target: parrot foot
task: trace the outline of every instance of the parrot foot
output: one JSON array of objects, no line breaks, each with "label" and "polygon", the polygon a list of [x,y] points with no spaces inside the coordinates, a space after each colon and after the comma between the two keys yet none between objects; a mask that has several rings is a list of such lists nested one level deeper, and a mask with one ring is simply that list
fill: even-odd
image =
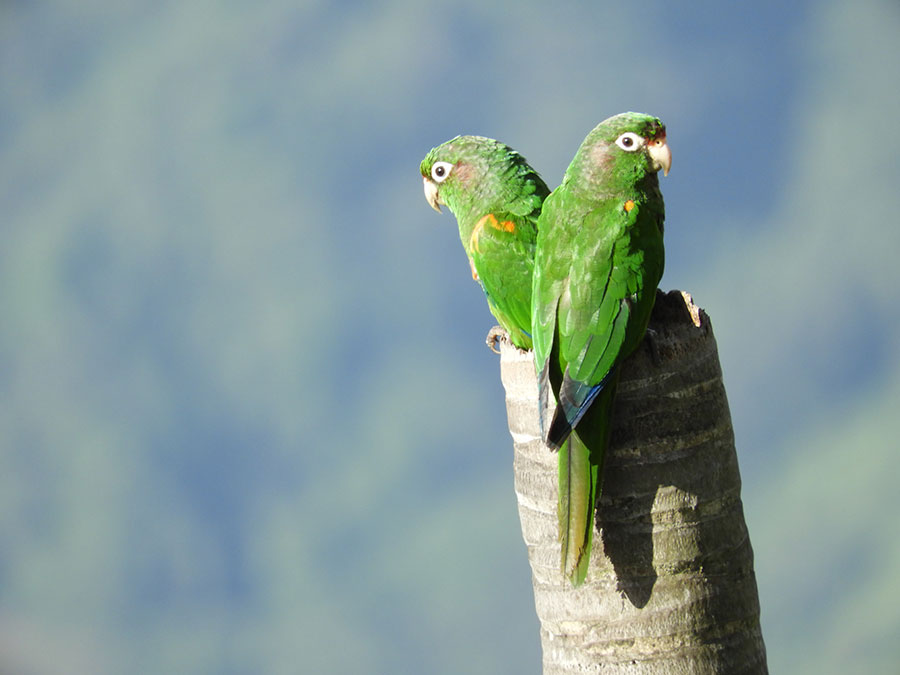
[{"label": "parrot foot", "polygon": [[645,334],[645,340],[650,354],[651,360],[656,368],[660,367],[662,363],[657,342],[657,333],[654,329],[647,328]]},{"label": "parrot foot", "polygon": [[500,354],[499,343],[502,341],[509,341],[508,333],[498,325],[494,325],[490,330],[486,338],[486,344],[495,354]]}]

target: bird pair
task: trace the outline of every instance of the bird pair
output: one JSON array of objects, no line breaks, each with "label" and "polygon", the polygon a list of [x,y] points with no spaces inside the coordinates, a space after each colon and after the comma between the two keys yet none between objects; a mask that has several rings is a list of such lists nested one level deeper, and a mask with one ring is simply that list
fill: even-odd
[{"label": "bird pair", "polygon": [[490,310],[518,349],[533,349],[538,382],[541,429],[544,442],[559,453],[558,505],[561,570],[576,587],[584,581],[590,557],[595,505],[599,495],[611,423],[611,415],[621,362],[637,348],[645,333],[664,266],[663,228],[664,208],[657,172],[668,173],[672,161],[664,125],[655,117],[631,112],[614,116],[597,125],[580,145],[560,184],[553,192],[520,154],[499,141],[477,136],[459,136],[431,150],[421,164],[426,199],[437,211],[444,204],[454,213],[473,276],[484,290]]}]

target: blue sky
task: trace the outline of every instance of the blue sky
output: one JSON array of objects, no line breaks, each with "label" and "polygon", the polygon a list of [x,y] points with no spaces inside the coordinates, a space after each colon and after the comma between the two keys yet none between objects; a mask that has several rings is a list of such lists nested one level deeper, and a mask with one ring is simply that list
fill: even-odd
[{"label": "blue sky", "polygon": [[900,103],[894,75],[900,10],[890,1],[732,5],[654,3],[630,14],[613,5],[461,2],[443,5],[397,1],[385,3],[153,3],[5,4],[0,13],[0,456],[0,670],[41,673],[457,672],[538,673],[539,639],[511,479],[511,451],[496,357],[482,345],[492,320],[469,273],[452,217],[433,213],[423,199],[417,165],[429,148],[461,132],[494,136],[519,149],[554,186],[586,133],[602,118],[632,108],[664,119],[675,162],[663,185],[667,206],[667,268],[662,287],[688,289],[713,318],[733,416],[771,671],[799,673],[887,672],[900,656],[893,636],[900,625],[900,534],[891,513],[900,388],[896,253],[900,248],[900,142],[891,131]]}]

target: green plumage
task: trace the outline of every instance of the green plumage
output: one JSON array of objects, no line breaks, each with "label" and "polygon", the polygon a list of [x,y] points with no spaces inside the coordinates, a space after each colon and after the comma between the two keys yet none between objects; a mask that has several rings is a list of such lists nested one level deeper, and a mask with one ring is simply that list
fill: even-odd
[{"label": "green plumage", "polygon": [[664,266],[663,231],[664,208],[656,171],[668,168],[672,157],[665,143],[665,128],[657,118],[635,113],[624,113],[601,122],[585,139],[566,172],[562,183],[545,201],[540,219],[533,284],[533,342],[540,394],[541,427],[546,444],[559,450],[559,511],[562,570],[576,586],[585,578],[593,535],[593,515],[601,484],[619,365],[636,348],[644,336]]},{"label": "green plumage", "polygon": [[482,285],[490,310],[517,348],[531,349],[531,295],[538,216],[549,189],[537,173],[520,154],[504,144],[489,138],[474,136],[459,136],[431,150],[421,164],[426,198],[437,211],[442,204],[448,206],[457,219],[460,237],[475,279]]}]

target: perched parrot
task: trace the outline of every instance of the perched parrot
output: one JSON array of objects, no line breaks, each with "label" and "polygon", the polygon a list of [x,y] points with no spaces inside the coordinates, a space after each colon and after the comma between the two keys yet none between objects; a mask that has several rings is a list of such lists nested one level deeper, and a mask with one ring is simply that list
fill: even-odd
[{"label": "perched parrot", "polygon": [[531,300],[533,269],[538,219],[543,201],[550,192],[543,180],[519,153],[497,140],[476,136],[458,136],[431,150],[421,164],[425,196],[431,206],[440,213],[440,205],[447,205],[457,219],[460,237],[471,267],[473,278],[480,283],[485,293],[490,310],[516,347],[526,350],[531,348]]},{"label": "perched parrot", "polygon": [[639,345],[645,333],[664,266],[663,228],[664,208],[657,172],[668,173],[672,161],[664,125],[656,117],[628,112],[604,120],[588,134],[570,164],[561,183],[545,201],[539,221],[533,287],[533,347],[539,387],[541,429],[546,445],[559,451],[558,508],[562,571],[576,587],[586,576],[592,542],[594,509],[602,482],[603,462],[610,436],[611,414],[620,364]]}]

